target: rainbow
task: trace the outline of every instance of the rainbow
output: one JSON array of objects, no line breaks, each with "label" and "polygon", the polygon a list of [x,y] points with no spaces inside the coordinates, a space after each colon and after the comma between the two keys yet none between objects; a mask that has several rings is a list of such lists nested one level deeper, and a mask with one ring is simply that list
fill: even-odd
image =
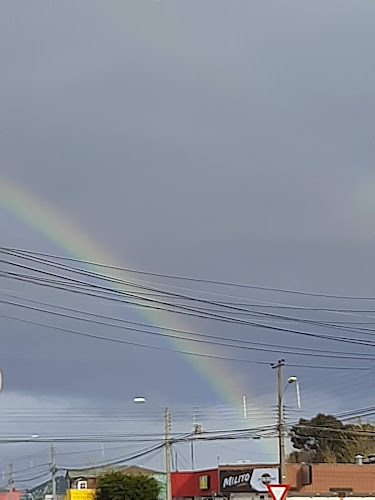
[{"label": "rainbow", "polygon": [[[34,194],[27,191],[17,184],[0,175],[0,206],[9,213],[61,249],[70,256],[85,261],[109,264],[112,268],[109,277],[123,279],[125,272],[117,272],[112,267],[122,267],[114,256],[97,241],[93,239],[66,216]],[[229,405],[238,407],[242,399],[243,394],[249,393],[249,387],[246,391],[240,387],[231,373],[220,359],[206,358],[200,358],[182,353],[180,351],[191,351],[190,341],[176,337],[169,337],[168,341],[172,348],[180,352],[192,367],[208,384],[222,401]],[[144,316],[150,326],[162,326],[170,329],[181,330],[182,326],[173,314],[162,311],[137,308],[140,314]],[[275,452],[274,444],[267,439],[254,442],[253,447],[260,447],[264,453],[270,454]],[[208,356],[212,354],[212,348],[200,343],[199,352]],[[257,409],[263,411],[266,415],[269,410],[258,406]],[[97,272],[97,267],[84,264],[88,267]],[[189,336],[184,332],[185,337]],[[194,340],[193,335],[190,340]]]}]

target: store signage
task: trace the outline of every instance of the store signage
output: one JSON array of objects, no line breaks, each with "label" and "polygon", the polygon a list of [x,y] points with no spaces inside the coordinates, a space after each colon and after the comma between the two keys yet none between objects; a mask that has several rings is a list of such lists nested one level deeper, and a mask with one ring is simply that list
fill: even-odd
[{"label": "store signage", "polygon": [[278,468],[244,468],[242,469],[224,469],[220,470],[220,485],[222,493],[231,492],[267,492],[267,484],[277,484],[279,479]]},{"label": "store signage", "polygon": [[251,477],[250,473],[242,473],[244,474],[232,475],[223,478],[222,487],[226,488],[234,486],[246,484],[250,483],[250,477]]},{"label": "store signage", "polygon": [[203,475],[199,477],[199,488],[202,490],[208,490],[209,488],[209,476],[207,475]]}]

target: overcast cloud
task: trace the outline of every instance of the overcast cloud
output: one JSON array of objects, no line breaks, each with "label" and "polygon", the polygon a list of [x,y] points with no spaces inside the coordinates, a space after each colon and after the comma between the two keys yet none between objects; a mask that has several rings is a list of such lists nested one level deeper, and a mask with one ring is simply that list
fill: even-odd
[{"label": "overcast cloud", "polygon": [[[375,205],[375,178],[373,142],[374,105],[373,22],[375,10],[374,1],[220,1],[109,1],[19,2],[4,0],[0,7],[0,146],[1,174],[59,210],[109,250],[125,266],[168,273],[350,295],[374,295]],[[96,405],[100,407],[128,402],[138,393],[149,393],[157,402],[179,405],[223,404],[222,397],[206,379],[178,354],[134,347],[122,348],[2,318],[2,365],[8,390],[18,397],[59,398],[68,405]],[[304,393],[306,415],[322,409],[315,401],[326,401],[328,411],[367,406],[369,392],[363,390],[363,374],[298,369]],[[268,367],[225,362],[224,367],[233,385],[242,388],[257,406],[274,401],[274,372]],[[44,290],[3,280],[0,288],[28,297],[136,320],[141,317],[133,310]],[[183,318],[183,327],[218,335],[319,348],[336,345],[258,330]],[[60,249],[4,208],[0,213],[1,245],[64,254]],[[277,302],[326,306],[328,302],[250,291],[247,298]],[[2,305],[2,313],[76,329],[75,324]],[[214,465],[218,451],[202,447],[201,465]],[[122,333],[88,325],[89,332],[121,338]],[[260,459],[265,446],[254,443],[252,459]],[[225,460],[243,459],[234,448]],[[261,353],[259,359],[270,361],[278,357]],[[352,305],[342,301],[333,303],[341,308]],[[359,304],[373,309],[373,300]],[[293,358],[293,362],[304,363],[307,359]],[[162,339],[153,345],[168,346]],[[369,352],[349,346],[344,349]],[[244,296],[243,290],[229,291]]]}]

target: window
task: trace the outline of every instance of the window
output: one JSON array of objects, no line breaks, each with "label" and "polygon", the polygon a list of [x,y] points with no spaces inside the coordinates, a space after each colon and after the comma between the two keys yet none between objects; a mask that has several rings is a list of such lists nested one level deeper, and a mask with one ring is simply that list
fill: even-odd
[{"label": "window", "polygon": [[207,475],[201,475],[203,476],[199,476],[199,488],[202,490],[208,490],[209,488],[209,476]]},{"label": "window", "polygon": [[77,489],[80,490],[87,489],[87,481],[85,480],[81,480],[77,482]]}]

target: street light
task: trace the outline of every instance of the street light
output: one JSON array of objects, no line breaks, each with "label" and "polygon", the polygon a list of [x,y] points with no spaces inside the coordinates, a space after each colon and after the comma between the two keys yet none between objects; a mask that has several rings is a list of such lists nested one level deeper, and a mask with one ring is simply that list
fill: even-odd
[{"label": "street light", "polygon": [[[170,412],[168,407],[164,407],[164,419],[165,435],[164,439],[165,445],[166,476],[166,500],[172,500],[171,481],[171,437],[170,439],[171,423]],[[147,401],[146,397],[133,397],[133,402],[137,404],[144,404],[148,402],[163,409],[162,406],[152,401]]]},{"label": "street light", "polygon": [[142,403],[146,403],[146,399],[143,397],[135,397],[133,400],[133,402],[137,404]]},{"label": "street light", "polygon": [[285,434],[284,411],[283,400],[285,391],[290,384],[294,383],[296,384],[297,404],[300,409],[300,396],[299,385],[297,377],[293,376],[289,377],[287,383],[283,389],[282,371],[282,367],[285,363],[285,359],[280,359],[277,364],[272,364],[271,367],[278,370],[278,429],[279,449],[280,471],[280,483],[284,484],[286,479],[285,468]]}]

